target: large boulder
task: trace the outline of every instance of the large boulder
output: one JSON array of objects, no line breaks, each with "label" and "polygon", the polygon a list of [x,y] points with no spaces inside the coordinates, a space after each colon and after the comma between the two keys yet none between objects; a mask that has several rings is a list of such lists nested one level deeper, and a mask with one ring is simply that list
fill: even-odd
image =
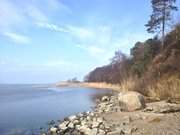
[{"label": "large boulder", "polygon": [[133,111],[137,110],[142,109],[145,107],[145,101],[144,96],[137,92],[131,91],[127,92],[123,92],[119,93],[118,98],[120,105],[121,106],[123,110],[128,111]]}]

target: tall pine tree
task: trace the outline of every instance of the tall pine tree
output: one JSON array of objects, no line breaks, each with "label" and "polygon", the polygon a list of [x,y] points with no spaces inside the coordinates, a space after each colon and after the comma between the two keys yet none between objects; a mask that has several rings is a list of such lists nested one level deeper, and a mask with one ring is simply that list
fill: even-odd
[{"label": "tall pine tree", "polygon": [[175,5],[176,0],[151,0],[152,8],[153,9],[152,14],[150,17],[150,19],[146,25],[145,26],[147,27],[147,31],[150,33],[161,32],[162,34],[162,47],[164,46],[164,42],[165,34],[166,27],[168,23],[171,19],[171,12],[173,11],[177,11],[177,7]]}]

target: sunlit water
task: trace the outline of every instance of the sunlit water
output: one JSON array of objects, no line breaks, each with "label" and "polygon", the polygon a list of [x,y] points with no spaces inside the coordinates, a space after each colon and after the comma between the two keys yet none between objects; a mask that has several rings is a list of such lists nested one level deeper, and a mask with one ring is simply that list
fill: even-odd
[{"label": "sunlit water", "polygon": [[52,120],[61,120],[65,117],[80,112],[91,110],[92,106],[94,106],[93,97],[100,95],[103,95],[109,93],[109,91],[103,90],[99,90],[87,88],[49,88],[37,87],[37,85],[0,85],[0,135],[31,135],[38,132],[40,127],[47,127],[47,123]]}]

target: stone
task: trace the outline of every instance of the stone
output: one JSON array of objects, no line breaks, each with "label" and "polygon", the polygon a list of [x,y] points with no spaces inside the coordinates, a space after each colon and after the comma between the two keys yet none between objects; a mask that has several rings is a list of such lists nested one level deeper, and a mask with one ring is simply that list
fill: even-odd
[{"label": "stone", "polygon": [[128,92],[122,92],[118,95],[118,99],[121,107],[122,107],[123,110],[128,111],[133,111],[145,108],[145,100],[143,96],[143,95],[140,94],[140,93],[132,91],[130,93],[130,91]]},{"label": "stone", "polygon": [[82,120],[81,123],[82,127],[83,126],[87,124],[87,121],[86,120]]},{"label": "stone", "polygon": [[121,132],[119,131],[114,131],[107,133],[107,135],[121,135]]},{"label": "stone", "polygon": [[106,127],[102,124],[100,124],[99,126],[99,130],[100,129],[104,130],[105,128]]},{"label": "stone", "polygon": [[148,112],[161,113],[169,113],[180,112],[180,104],[168,103],[164,101],[160,101],[160,102],[149,103],[148,105],[144,110],[144,112]]},{"label": "stone", "polygon": [[68,125],[69,128],[74,128],[74,125],[71,121]]},{"label": "stone", "polygon": [[98,119],[97,117],[97,122],[100,123],[104,122],[103,121],[103,118],[99,117]]},{"label": "stone", "polygon": [[97,128],[93,128],[92,131],[92,135],[97,135],[98,129]]},{"label": "stone", "polygon": [[105,135],[107,133],[103,130],[99,129],[98,135]]},{"label": "stone", "polygon": [[81,117],[85,116],[81,113],[80,112],[77,116]]},{"label": "stone", "polygon": [[80,131],[81,125],[75,125],[75,127],[78,131],[79,129]]},{"label": "stone", "polygon": [[100,123],[96,121],[95,120],[92,124],[92,128],[97,128],[98,127]]},{"label": "stone", "polygon": [[106,102],[104,101],[109,101],[109,97],[107,96],[103,96],[101,100],[101,101]]},{"label": "stone", "polygon": [[92,113],[91,111],[90,116],[92,116],[93,118],[94,114],[93,111]]},{"label": "stone", "polygon": [[78,129],[86,135],[92,135],[92,133],[91,129],[90,129],[86,126],[82,126]]},{"label": "stone", "polygon": [[63,130],[65,130],[69,127],[66,126],[69,124],[69,121],[66,121],[62,122],[60,125],[59,123],[59,128]]},{"label": "stone", "polygon": [[78,118],[76,117],[78,116],[73,115],[69,117],[69,120],[72,121]]},{"label": "stone", "polygon": [[50,130],[51,133],[56,133],[57,132],[57,128],[53,127],[51,127]]},{"label": "stone", "polygon": [[75,120],[74,119],[73,124],[77,125],[75,124],[80,124],[80,121],[79,120]]},{"label": "stone", "polygon": [[89,121],[92,119],[90,118],[92,117],[88,116],[85,118]]}]

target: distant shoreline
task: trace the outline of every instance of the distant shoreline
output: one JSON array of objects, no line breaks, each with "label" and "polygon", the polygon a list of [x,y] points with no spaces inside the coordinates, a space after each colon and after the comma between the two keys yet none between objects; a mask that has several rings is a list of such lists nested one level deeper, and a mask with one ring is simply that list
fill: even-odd
[{"label": "distant shoreline", "polygon": [[102,89],[106,89],[115,91],[119,91],[119,92],[123,90],[120,90],[120,86],[118,85],[110,84],[106,83],[102,83],[88,82],[80,82],[76,83],[70,82],[60,82],[54,85],[57,87],[82,87],[91,88]]}]

